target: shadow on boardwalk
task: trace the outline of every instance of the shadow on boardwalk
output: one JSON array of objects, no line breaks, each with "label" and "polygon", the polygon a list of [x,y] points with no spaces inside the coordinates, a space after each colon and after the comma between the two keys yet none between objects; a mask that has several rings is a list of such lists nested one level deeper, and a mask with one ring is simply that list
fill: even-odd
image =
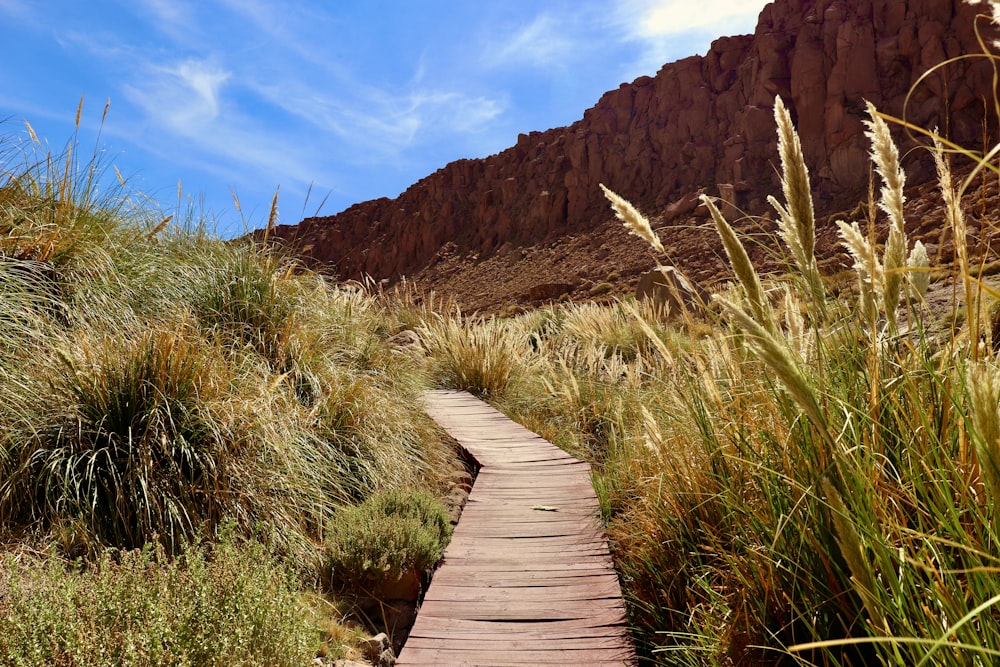
[{"label": "shadow on boardwalk", "polygon": [[437,391],[425,395],[426,411],[476,459],[481,469],[440,568],[436,572],[397,665],[634,665],[637,659],[626,625],[621,593],[599,517],[599,507],[589,476],[589,467],[465,392]]}]

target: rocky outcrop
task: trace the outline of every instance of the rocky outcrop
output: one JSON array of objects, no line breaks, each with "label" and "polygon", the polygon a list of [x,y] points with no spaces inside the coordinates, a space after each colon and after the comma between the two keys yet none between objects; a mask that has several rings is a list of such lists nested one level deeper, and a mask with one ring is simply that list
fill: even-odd
[{"label": "rocky outcrop", "polygon": [[662,311],[666,318],[680,317],[688,313],[697,313],[711,302],[710,294],[702,287],[692,282],[682,273],[672,266],[658,266],[640,276],[635,292],[636,301],[647,301]]},{"label": "rocky outcrop", "polygon": [[[696,192],[723,193],[731,204],[752,212],[762,212],[766,194],[778,192],[776,142],[772,111],[774,96],[781,95],[795,118],[813,179],[817,208],[828,211],[858,202],[867,189],[869,166],[863,128],[864,100],[922,127],[941,127],[955,142],[974,147],[982,146],[986,113],[993,101],[992,67],[983,59],[957,61],[923,77],[929,69],[955,56],[981,52],[974,28],[978,7],[954,0],[779,0],[763,8],[754,35],[717,39],[706,56],[695,56],[664,66],[655,77],[642,77],[606,94],[573,125],[519,136],[515,146],[485,159],[455,161],[413,185],[397,198],[367,201],[333,216],[306,219],[296,226],[279,226],[274,233],[320,263],[330,263],[343,279],[365,275],[395,280],[456,254],[483,258],[518,247],[535,246],[570,233],[590,230],[613,219],[597,184],[604,183],[651,214],[661,213],[668,223],[694,213]],[[917,151],[906,154],[910,183],[932,174]],[[914,141],[899,133],[904,152]],[[992,119],[985,130],[995,132]]]}]

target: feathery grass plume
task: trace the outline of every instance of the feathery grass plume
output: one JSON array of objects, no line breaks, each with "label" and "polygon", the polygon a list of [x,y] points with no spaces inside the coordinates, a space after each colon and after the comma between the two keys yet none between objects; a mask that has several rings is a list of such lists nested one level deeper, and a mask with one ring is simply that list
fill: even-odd
[{"label": "feathery grass plume", "polygon": [[663,452],[666,451],[667,444],[657,423],[656,419],[645,405],[640,405],[642,419],[643,439],[643,443],[646,448],[661,466],[665,463]]},{"label": "feathery grass plume", "polygon": [[793,290],[787,283],[784,287],[784,318],[788,341],[800,358],[806,359],[810,351],[805,322]]},{"label": "feathery grass plume", "polygon": [[266,243],[277,223],[279,218],[278,209],[279,186],[276,190],[273,196],[269,212],[269,215],[263,238],[263,242]]},{"label": "feathery grass plume", "polygon": [[983,480],[993,505],[1000,503],[1000,373],[996,367],[983,361],[970,366],[967,375],[967,385],[969,389],[970,412],[977,437],[974,442]]},{"label": "feathery grass plume", "polygon": [[648,220],[629,202],[609,189],[604,184],[600,184],[601,188],[616,214],[630,233],[643,239],[653,248],[660,253],[664,253],[664,248],[659,238],[652,229]]},{"label": "feathery grass plume", "polygon": [[934,146],[932,151],[945,210],[946,220],[952,232],[956,267],[963,284],[963,292],[966,303],[966,311],[970,316],[968,321],[972,331],[973,340],[978,339],[978,330],[979,318],[974,314],[978,311],[979,291],[979,284],[971,279],[967,240],[967,225],[961,205],[961,196],[959,190],[953,184],[951,169],[944,157],[944,146],[935,133],[933,137]]},{"label": "feathery grass plume", "polygon": [[882,295],[886,314],[890,322],[894,322],[894,315],[903,283],[903,270],[906,265],[906,251],[907,241],[904,226],[904,188],[905,176],[899,162],[899,155],[887,124],[879,115],[873,104],[865,102],[870,119],[864,122],[869,129],[865,134],[872,143],[871,156],[883,181],[883,185],[880,191],[879,207],[889,216],[890,224],[888,239],[884,250],[883,263],[885,271],[885,288]]},{"label": "feathery grass plume", "polygon": [[717,295],[713,297],[749,336],[749,344],[759,358],[774,372],[776,377],[791,397],[820,433],[827,448],[831,448],[834,443],[815,392],[804,375],[787,344],[780,335],[767,329],[735,304]]},{"label": "feathery grass plume", "polygon": [[930,279],[930,260],[926,248],[922,242],[918,240],[914,245],[907,260],[907,265],[910,270],[908,275],[910,287],[914,297],[921,298],[925,295],[929,287]]},{"label": "feathery grass plume", "polygon": [[884,632],[888,630],[885,617],[877,601],[875,575],[867,558],[856,527],[853,522],[841,495],[828,480],[823,479],[823,489],[831,509],[831,515],[836,532],[836,539],[842,555],[848,566],[851,573],[851,580],[864,605],[874,627],[877,632]]},{"label": "feathery grass plume", "polygon": [[839,229],[839,233],[845,245],[854,259],[854,268],[858,277],[859,297],[859,305],[870,327],[874,327],[878,316],[878,305],[884,290],[884,270],[875,250],[861,231],[857,222],[849,224],[839,219],[836,223]]},{"label": "feathery grass plume", "polygon": [[699,197],[710,212],[714,221],[725,250],[735,273],[745,291],[752,310],[757,319],[768,332],[777,334],[777,328],[768,302],[758,275],[745,249],[734,231],[725,218],[709,197],[703,194]]},{"label": "feathery grass plume", "polygon": [[790,115],[780,96],[775,98],[774,115],[778,132],[778,147],[782,168],[782,187],[787,207],[783,206],[771,195],[767,199],[779,214],[779,233],[791,251],[800,271],[807,281],[814,300],[820,309],[824,308],[824,289],[815,258],[815,218],[808,171],[802,151],[801,144]]}]

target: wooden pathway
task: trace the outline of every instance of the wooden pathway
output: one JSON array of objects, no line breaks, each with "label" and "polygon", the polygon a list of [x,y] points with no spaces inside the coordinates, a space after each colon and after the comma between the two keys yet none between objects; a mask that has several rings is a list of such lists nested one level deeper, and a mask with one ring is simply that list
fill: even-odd
[{"label": "wooden pathway", "polygon": [[599,507],[589,476],[589,467],[467,393],[436,390],[425,395],[425,410],[476,459],[481,468],[441,566],[436,572],[396,665],[634,665],[637,660],[626,625],[621,592],[599,517]]}]

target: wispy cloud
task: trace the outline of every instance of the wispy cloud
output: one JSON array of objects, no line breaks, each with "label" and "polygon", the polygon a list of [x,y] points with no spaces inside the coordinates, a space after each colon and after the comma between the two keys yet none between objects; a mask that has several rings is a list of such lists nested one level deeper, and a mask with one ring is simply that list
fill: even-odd
[{"label": "wispy cloud", "polygon": [[213,120],[219,115],[221,88],[230,78],[232,74],[212,59],[188,59],[172,65],[147,65],[141,82],[126,85],[123,91],[128,100],[141,109],[156,122],[166,126],[177,132],[189,136],[203,130],[206,122]]},{"label": "wispy cloud", "polygon": [[478,96],[470,96],[462,92],[417,88],[399,93],[388,92],[379,88],[363,85],[346,88],[343,96],[332,95],[289,81],[259,85],[254,91],[269,103],[306,122],[322,135],[333,135],[339,141],[353,149],[350,159],[366,163],[384,157],[396,157],[413,147],[448,134],[477,132],[504,111],[506,105],[500,100]]},{"label": "wispy cloud", "polygon": [[189,7],[186,3],[179,0],[130,0],[131,7],[141,9],[153,17],[154,21],[162,26],[177,26],[190,22],[191,18]]},{"label": "wispy cloud", "polygon": [[0,15],[6,15],[9,20],[17,22],[18,29],[22,30],[28,27],[33,29],[43,24],[37,8],[31,3],[21,0],[0,0]]},{"label": "wispy cloud", "polygon": [[488,43],[484,59],[486,65],[495,67],[515,65],[520,66],[527,65],[542,69],[565,66],[574,49],[574,41],[567,36],[566,25],[549,14],[543,13],[534,18],[530,23],[519,27],[500,39]]}]

